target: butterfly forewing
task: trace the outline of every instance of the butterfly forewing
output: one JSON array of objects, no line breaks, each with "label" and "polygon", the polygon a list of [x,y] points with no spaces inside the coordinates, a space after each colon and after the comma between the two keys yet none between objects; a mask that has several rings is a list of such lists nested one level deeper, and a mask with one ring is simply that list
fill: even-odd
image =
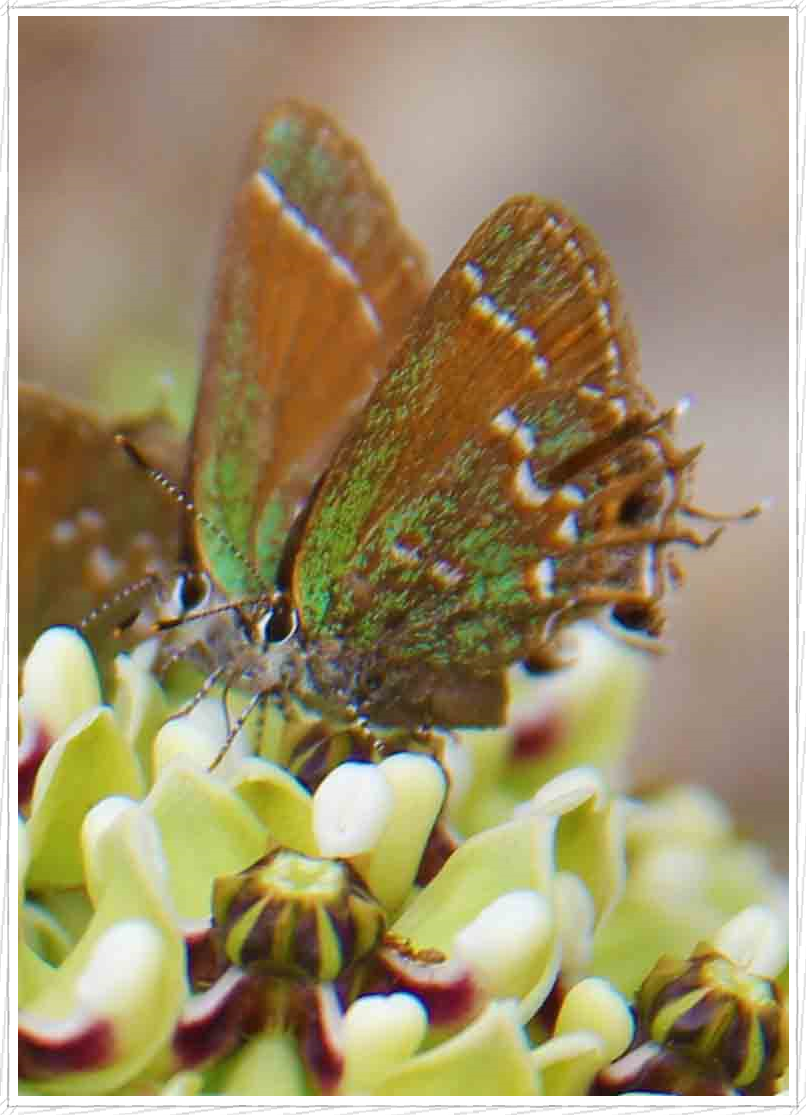
[{"label": "butterfly forewing", "polygon": [[190,486],[195,505],[203,515],[190,521],[197,557],[227,594],[236,596],[272,587],[288,529],[340,440],[349,429],[428,292],[424,255],[399,225],[391,198],[356,145],[320,110],[288,102],[265,118],[255,137],[228,228],[218,276],[194,428]]},{"label": "butterfly forewing", "polygon": [[[636,348],[609,262],[593,237],[559,205],[528,197],[511,199],[485,221],[443,276],[361,418],[360,425],[340,449],[315,499],[294,565],[294,598],[310,641],[340,647],[344,670],[372,671],[377,713],[402,710],[407,698],[448,720],[435,695],[450,677],[491,678],[511,661],[537,654],[559,622],[609,604],[651,608],[659,592],[661,573],[655,541],[672,533],[680,463],[651,399],[638,382]],[[358,697],[367,698],[357,677]]]}]

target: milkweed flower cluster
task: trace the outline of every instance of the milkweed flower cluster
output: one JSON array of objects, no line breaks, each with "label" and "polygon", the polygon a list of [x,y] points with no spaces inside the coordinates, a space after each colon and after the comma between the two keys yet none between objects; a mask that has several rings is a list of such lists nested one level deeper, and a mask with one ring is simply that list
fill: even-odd
[{"label": "milkweed flower cluster", "polygon": [[512,669],[508,725],[500,730],[465,732],[426,742],[396,733],[379,740],[305,714],[248,723],[212,772],[226,729],[220,697],[204,698],[191,713],[170,719],[176,698],[156,680],[145,653],[117,657],[111,703],[107,703],[88,644],[70,628],[43,633],[23,666],[19,766],[19,1091],[37,1095],[409,1096],[558,1096],[644,1092],[687,1094],[770,1094],[786,1085],[785,897],[762,849],[738,838],[723,805],[703,790],[683,785],[643,798],[626,795],[626,744],[643,686],[644,662],[593,628],[579,626],[577,664],[546,681]]}]

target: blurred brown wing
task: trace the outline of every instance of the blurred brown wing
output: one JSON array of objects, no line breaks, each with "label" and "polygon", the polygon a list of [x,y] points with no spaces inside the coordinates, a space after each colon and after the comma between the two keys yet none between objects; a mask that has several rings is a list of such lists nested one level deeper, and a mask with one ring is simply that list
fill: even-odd
[{"label": "blurred brown wing", "polygon": [[[169,570],[176,562],[179,539],[179,505],[133,465],[95,415],[42,389],[23,384],[19,388],[19,654],[26,655],[38,633],[54,623],[78,624],[90,611],[151,570]],[[149,458],[170,473],[179,474],[184,462],[184,445],[172,438],[161,423],[144,422],[128,430]],[[99,629],[92,640],[102,656],[121,649]]]}]

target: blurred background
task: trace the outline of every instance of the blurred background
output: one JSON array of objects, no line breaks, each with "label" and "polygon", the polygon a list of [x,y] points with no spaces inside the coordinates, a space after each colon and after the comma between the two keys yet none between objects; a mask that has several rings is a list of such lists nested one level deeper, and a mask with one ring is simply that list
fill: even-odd
[{"label": "blurred background", "polygon": [[669,654],[651,665],[651,686],[635,754],[640,780],[702,780],[729,799],[741,828],[772,843],[781,866],[786,860],[788,759],[788,25],[785,18],[582,17],[248,17],[42,17],[19,19],[20,376],[84,399],[110,400],[126,379],[156,396],[165,371],[192,379],[203,329],[216,247],[244,145],[260,114],[278,98],[295,95],[323,105],[360,138],[393,191],[405,222],[430,252],[435,272],[441,271],[488,212],[511,193],[535,191],[563,199],[594,228],[614,259],[641,342],[645,382],[664,407],[689,394],[694,402],[679,431],[685,445],[708,441],[698,472],[697,502],[710,509],[733,512],[769,496],[774,505],[760,520],[731,528],[710,553],[682,553],[688,584],[670,603]]}]

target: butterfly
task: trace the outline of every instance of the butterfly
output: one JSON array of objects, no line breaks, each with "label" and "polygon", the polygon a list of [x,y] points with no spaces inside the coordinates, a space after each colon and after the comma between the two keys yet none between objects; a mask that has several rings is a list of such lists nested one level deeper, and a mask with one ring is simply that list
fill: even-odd
[{"label": "butterfly", "polygon": [[[505,670],[519,660],[538,670],[558,665],[561,632],[579,618],[604,615],[651,639],[662,630],[662,596],[678,575],[669,546],[708,546],[718,532],[703,537],[680,520],[701,514],[688,500],[697,448],[682,450],[674,442],[675,409],[660,412],[639,379],[637,346],[609,259],[592,233],[561,204],[532,196],[514,196],[484,220],[432,290],[422,251],[402,227],[389,194],[360,149],[322,110],[288,101],[266,116],[252,141],[228,223],[215,288],[183,493],[152,469],[185,503],[183,566],[162,626],[168,653],[195,659],[207,672],[206,690],[218,682],[253,692],[252,704],[295,697],[338,718],[406,728],[496,725],[506,717]],[[148,467],[129,441],[130,455]]]}]

